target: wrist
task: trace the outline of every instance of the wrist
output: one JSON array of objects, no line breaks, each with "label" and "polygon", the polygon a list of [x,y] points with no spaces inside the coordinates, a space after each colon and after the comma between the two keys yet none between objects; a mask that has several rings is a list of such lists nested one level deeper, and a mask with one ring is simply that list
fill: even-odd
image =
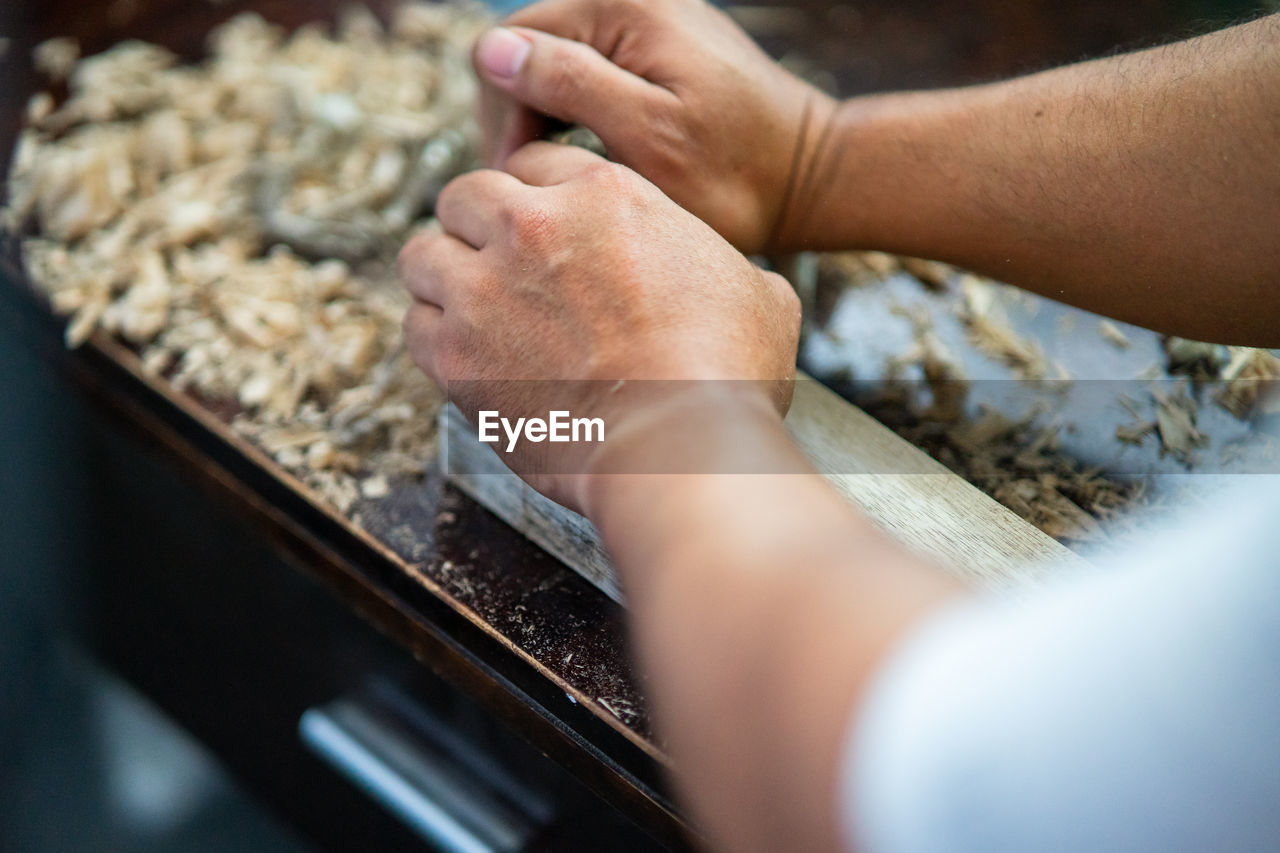
[{"label": "wrist", "polygon": [[[581,511],[599,525],[619,493],[640,478],[654,482],[652,475],[731,473],[770,466],[758,451],[760,445],[780,438],[790,447],[772,391],[776,382],[694,380],[675,382],[634,382],[620,389],[616,416],[607,419],[610,425],[606,439],[591,455],[572,489]],[[787,460],[794,469],[803,464],[803,458]]]},{"label": "wrist", "polygon": [[833,104],[825,125],[811,140],[785,216],[777,234],[777,250],[787,252],[818,250],[875,249],[909,253],[931,226],[930,218],[950,191],[934,161],[955,143],[949,118],[958,89],[948,92],[913,92],[864,95]]},{"label": "wrist", "polygon": [[822,166],[841,105],[837,100],[806,84],[807,91],[803,94],[803,105],[798,119],[782,192],[765,239],[765,248],[769,253],[797,251],[805,239],[807,222],[806,207],[811,202],[816,173]]}]

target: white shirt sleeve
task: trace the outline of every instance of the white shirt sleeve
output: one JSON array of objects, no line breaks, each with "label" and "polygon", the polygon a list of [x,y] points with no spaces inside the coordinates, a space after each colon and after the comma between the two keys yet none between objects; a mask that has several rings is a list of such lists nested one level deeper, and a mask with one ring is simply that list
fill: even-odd
[{"label": "white shirt sleeve", "polygon": [[1147,549],[1118,556],[1090,574],[1046,586],[1019,600],[990,598],[957,606],[930,618],[895,649],[872,682],[848,736],[838,797],[846,846],[861,853],[949,853],[953,851],[1280,851],[1280,478],[1258,476],[1249,488],[1214,498],[1217,509],[1186,520]]}]

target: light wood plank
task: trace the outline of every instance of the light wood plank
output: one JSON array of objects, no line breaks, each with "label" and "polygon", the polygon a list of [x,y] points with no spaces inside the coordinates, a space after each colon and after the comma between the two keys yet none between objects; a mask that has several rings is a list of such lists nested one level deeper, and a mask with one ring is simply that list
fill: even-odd
[{"label": "light wood plank", "polygon": [[[983,586],[1002,587],[1029,581],[1051,566],[1084,565],[1079,557],[814,380],[801,375],[785,426],[815,467],[849,501],[906,546]],[[600,537],[587,519],[541,496],[513,474],[454,406],[446,406],[441,415],[441,451],[448,477],[469,495],[617,600],[624,599]]]}]

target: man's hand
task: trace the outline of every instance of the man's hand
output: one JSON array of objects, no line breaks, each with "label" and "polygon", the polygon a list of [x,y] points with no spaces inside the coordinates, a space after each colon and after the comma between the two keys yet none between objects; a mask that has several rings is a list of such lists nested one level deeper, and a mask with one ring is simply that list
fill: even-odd
[{"label": "man's hand", "polygon": [[[637,655],[654,681],[651,694],[695,818],[724,850],[836,849],[834,779],[851,700],[883,648],[910,622],[956,593],[955,586],[884,540],[811,470],[783,428],[799,326],[799,301],[784,279],[756,268],[706,225],[629,169],[572,146],[534,142],[512,154],[505,172],[479,171],[457,178],[441,193],[436,210],[442,228],[416,236],[401,253],[402,278],[415,299],[404,326],[414,360],[468,413],[482,407],[517,416],[562,409],[608,422],[603,445],[532,443],[504,459],[542,493],[585,513],[601,531],[627,590]],[[754,473],[733,473],[747,458]]]},{"label": "man's hand", "polygon": [[[456,179],[442,191],[436,210],[442,228],[421,233],[406,245],[400,257],[402,279],[415,300],[404,321],[409,348],[418,366],[452,392],[465,413],[482,407],[521,415],[544,414],[551,408],[569,409],[576,416],[605,417],[611,434],[621,434],[667,401],[615,388],[616,380],[766,380],[740,385],[757,393],[764,405],[784,412],[789,398],[800,319],[798,299],[782,277],[759,270],[706,226],[629,169],[577,148],[537,142],[520,149],[507,160],[508,172],[476,171]],[[553,469],[562,476],[530,478],[535,486],[569,506],[582,507],[581,478],[591,468],[590,445],[559,444],[555,452],[582,458],[557,459],[553,465],[518,453],[506,459],[520,473]],[[681,387],[674,383],[639,383],[648,389]],[[550,444],[532,445],[546,455]]]},{"label": "man's hand", "polygon": [[518,12],[479,41],[473,58],[483,84],[481,112],[489,164],[504,169],[511,153],[542,133],[542,115],[587,126],[603,140],[610,157],[634,169],[746,253],[782,248],[794,240],[786,221],[834,107],[832,100],[776,65],[723,13],[700,0],[546,0]]}]

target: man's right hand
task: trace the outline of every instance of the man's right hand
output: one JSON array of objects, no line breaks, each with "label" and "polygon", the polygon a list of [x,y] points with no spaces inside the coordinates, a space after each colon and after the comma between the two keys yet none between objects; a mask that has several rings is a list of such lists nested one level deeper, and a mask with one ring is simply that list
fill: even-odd
[{"label": "man's right hand", "polygon": [[473,58],[483,85],[482,114],[488,162],[499,169],[516,149],[540,135],[544,115],[587,126],[603,140],[610,157],[635,170],[746,253],[779,248],[789,210],[810,155],[836,106],[832,100],[771,61],[726,15],[701,0],[545,0],[520,11],[480,39]]}]

